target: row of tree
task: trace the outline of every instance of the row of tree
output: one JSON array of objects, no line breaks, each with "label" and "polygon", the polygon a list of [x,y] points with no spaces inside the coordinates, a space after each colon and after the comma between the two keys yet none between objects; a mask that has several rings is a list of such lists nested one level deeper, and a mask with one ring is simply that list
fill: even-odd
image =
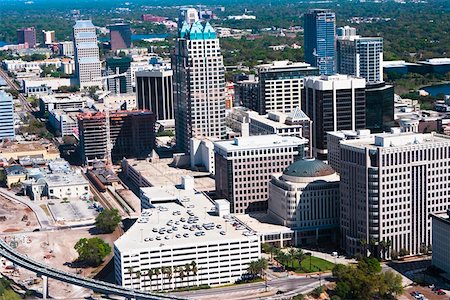
[{"label": "row of tree", "polygon": [[[156,268],[152,268],[146,271],[141,271],[139,270],[135,271],[132,267],[128,268],[128,272],[127,275],[129,275],[132,281],[132,288],[135,288],[134,284],[136,278],[138,282],[137,288],[141,289],[142,288],[150,287],[150,290],[154,289],[151,283],[154,277],[159,278],[161,281],[160,289],[162,290],[168,285],[169,289],[177,289],[176,282],[183,282],[184,279],[187,278],[188,288],[192,275],[194,282],[194,286],[198,285],[197,279],[198,269],[196,262],[192,260],[191,264],[187,263],[184,265],[177,266]],[[146,285],[145,278],[148,277],[149,281]],[[179,279],[179,281],[175,280],[173,281],[174,276]]]}]

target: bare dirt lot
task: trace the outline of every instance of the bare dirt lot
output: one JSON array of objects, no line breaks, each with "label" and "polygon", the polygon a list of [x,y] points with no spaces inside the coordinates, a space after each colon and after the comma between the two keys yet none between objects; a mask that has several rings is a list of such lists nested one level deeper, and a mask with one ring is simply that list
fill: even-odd
[{"label": "bare dirt lot", "polygon": [[7,233],[11,232],[26,231],[31,231],[34,229],[39,227],[39,225],[35,215],[30,208],[23,204],[17,202],[12,202],[0,196],[0,232]]},{"label": "bare dirt lot", "polygon": [[[91,277],[96,273],[96,269],[92,268],[79,269],[70,267],[69,264],[77,258],[77,253],[73,247],[78,240],[83,237],[88,238],[93,237],[88,228],[84,228],[73,230],[62,230],[45,232],[19,233],[3,236],[6,241],[17,245],[18,251],[31,257],[36,260],[68,272],[78,273],[83,276]],[[90,291],[58,282],[53,280],[49,280],[49,294],[53,297],[63,299],[68,299],[68,294],[73,298],[91,295]],[[113,249],[113,243],[119,236],[119,232],[107,235],[95,235],[100,238],[108,242]],[[16,276],[19,281],[29,280],[35,275],[25,270],[19,269],[18,275]],[[112,253],[107,259],[112,258]]]}]

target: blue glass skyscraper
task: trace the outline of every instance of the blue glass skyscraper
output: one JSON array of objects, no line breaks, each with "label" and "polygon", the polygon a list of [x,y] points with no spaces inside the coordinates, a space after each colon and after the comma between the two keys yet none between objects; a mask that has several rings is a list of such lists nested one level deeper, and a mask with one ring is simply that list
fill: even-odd
[{"label": "blue glass skyscraper", "polygon": [[304,15],[304,45],[305,61],[313,66],[318,67],[320,74],[330,75],[336,73],[335,52],[335,13],[329,10],[318,9],[314,9]]}]

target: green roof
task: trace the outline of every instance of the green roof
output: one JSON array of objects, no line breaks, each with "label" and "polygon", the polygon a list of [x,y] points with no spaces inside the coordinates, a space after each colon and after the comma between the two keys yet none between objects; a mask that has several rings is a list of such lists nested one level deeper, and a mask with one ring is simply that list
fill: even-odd
[{"label": "green roof", "polygon": [[296,161],[286,168],[283,174],[288,176],[297,177],[317,177],[330,175],[335,173],[334,169],[330,166],[321,161],[314,158],[305,158]]}]

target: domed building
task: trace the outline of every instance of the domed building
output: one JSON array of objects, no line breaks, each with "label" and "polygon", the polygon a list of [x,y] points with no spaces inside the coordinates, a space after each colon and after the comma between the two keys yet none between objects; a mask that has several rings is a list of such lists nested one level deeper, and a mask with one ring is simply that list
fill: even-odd
[{"label": "domed building", "polygon": [[304,158],[293,163],[281,174],[277,174],[273,175],[269,184],[269,190],[268,213],[282,225],[289,227],[295,231],[295,244],[299,245],[312,244],[316,244],[322,241],[335,241],[339,230],[339,176],[332,167],[319,160],[312,158]]}]

